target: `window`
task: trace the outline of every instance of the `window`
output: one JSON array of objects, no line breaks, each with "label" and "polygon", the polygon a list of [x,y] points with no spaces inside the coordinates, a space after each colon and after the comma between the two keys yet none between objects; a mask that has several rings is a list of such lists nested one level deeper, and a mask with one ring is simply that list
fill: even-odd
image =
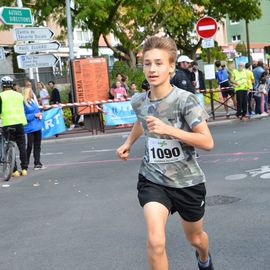
[{"label": "window", "polygon": [[239,21],[231,20],[230,19],[230,24],[233,25],[239,24]]},{"label": "window", "polygon": [[232,42],[237,42],[241,41],[241,35],[233,35],[232,38]]}]

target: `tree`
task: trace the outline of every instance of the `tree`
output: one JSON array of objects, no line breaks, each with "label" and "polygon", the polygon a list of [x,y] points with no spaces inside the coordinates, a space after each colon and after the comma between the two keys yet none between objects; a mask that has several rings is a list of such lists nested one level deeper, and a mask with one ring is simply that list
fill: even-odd
[{"label": "tree", "polygon": [[168,19],[173,13],[173,7],[171,4],[172,0],[162,0],[158,1],[146,0],[137,0],[129,1],[131,0],[123,1],[114,25],[113,30],[114,35],[119,39],[121,46],[116,48],[111,45],[106,38],[106,35],[104,38],[107,44],[115,53],[117,55],[127,60],[129,64],[129,66],[134,67],[136,66],[136,54],[141,50],[141,46],[146,37],[153,35],[159,32],[164,26]]},{"label": "tree", "polygon": [[239,20],[243,19],[248,20],[254,20],[260,17],[262,13],[260,6],[260,1],[254,0],[244,0],[240,1],[230,0],[225,1],[215,0],[193,0],[189,1],[181,0],[177,6],[177,0],[175,3],[175,13],[169,19],[165,27],[165,32],[175,40],[179,49],[182,49],[186,53],[192,57],[195,53],[197,49],[201,44],[201,39],[196,38],[197,35],[194,32],[194,26],[197,21],[204,16],[210,16],[214,18],[219,22],[227,16],[234,20]]},{"label": "tree", "polygon": [[242,55],[243,56],[247,56],[248,53],[247,50],[246,46],[244,42],[239,42],[236,46],[235,48],[236,52]]}]

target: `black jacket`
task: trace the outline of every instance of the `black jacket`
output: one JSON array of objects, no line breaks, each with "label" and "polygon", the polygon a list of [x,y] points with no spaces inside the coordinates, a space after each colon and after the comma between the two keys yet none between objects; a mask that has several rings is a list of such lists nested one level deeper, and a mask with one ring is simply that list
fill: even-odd
[{"label": "black jacket", "polygon": [[187,71],[181,68],[179,68],[176,72],[175,76],[171,79],[170,83],[181,89],[183,89],[192,93],[195,93],[195,88],[192,84],[191,79],[191,75],[189,75],[186,73],[190,71],[187,70]]},{"label": "black jacket", "polygon": [[51,104],[56,104],[61,103],[61,99],[59,91],[57,88],[54,88],[52,91],[50,101]]}]

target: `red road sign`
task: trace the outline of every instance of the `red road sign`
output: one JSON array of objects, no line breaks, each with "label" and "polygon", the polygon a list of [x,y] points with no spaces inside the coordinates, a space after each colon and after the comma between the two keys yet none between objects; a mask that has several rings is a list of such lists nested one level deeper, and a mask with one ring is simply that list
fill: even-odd
[{"label": "red road sign", "polygon": [[198,21],[196,25],[196,29],[198,34],[201,38],[211,38],[216,33],[217,29],[217,24],[216,20],[211,17],[204,17]]}]

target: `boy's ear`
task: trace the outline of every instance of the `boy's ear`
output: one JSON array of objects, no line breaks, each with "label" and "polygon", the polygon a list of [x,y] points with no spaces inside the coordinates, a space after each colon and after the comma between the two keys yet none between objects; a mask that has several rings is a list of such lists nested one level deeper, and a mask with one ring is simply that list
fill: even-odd
[{"label": "boy's ear", "polygon": [[171,63],[170,69],[169,72],[172,73],[175,71],[175,63]]}]

